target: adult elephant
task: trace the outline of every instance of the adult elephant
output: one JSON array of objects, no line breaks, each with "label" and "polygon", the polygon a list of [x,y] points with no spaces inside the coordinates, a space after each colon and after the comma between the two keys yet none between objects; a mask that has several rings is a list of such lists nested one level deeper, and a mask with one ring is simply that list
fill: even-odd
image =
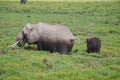
[{"label": "adult elephant", "polygon": [[21,4],[25,4],[27,1],[28,0],[21,0]]},{"label": "adult elephant", "polygon": [[29,44],[37,44],[38,51],[39,50],[46,50],[52,52],[56,51],[60,53],[67,54],[71,51],[74,43],[74,39],[75,39],[73,35],[69,29],[65,26],[61,25],[52,25],[41,23],[37,23],[39,24],[27,24],[23,29],[18,35],[17,38],[17,43],[18,41],[17,45],[20,46],[21,46],[21,42],[25,44],[27,42]]}]

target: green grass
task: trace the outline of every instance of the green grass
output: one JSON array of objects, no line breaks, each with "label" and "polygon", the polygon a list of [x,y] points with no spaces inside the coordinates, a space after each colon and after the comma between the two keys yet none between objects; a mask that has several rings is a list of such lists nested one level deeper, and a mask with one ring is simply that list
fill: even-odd
[{"label": "green grass", "polygon": [[[35,2],[30,1],[25,5],[21,5],[19,1],[0,1],[0,80],[119,80],[120,78],[120,30],[120,2],[119,0],[111,1],[113,0],[104,1],[92,0],[90,1],[86,0],[85,2],[79,1],[76,2],[72,1],[69,2],[65,1],[66,2],[34,1]],[[79,38],[81,42],[79,46],[77,42],[78,41],[76,41],[72,50],[71,55],[61,55],[57,53],[52,53],[45,51],[37,51],[35,45],[31,45],[31,48],[26,45],[26,49],[17,47],[13,48],[7,47],[10,45],[14,43],[15,41],[16,36],[27,23],[36,23],[40,22],[51,24],[62,24],[68,26],[74,35]],[[101,39],[102,43],[101,53],[99,54],[93,53],[95,54],[86,54],[86,42],[85,44],[86,39],[91,36],[95,36]],[[78,52],[74,51],[78,48]]]}]

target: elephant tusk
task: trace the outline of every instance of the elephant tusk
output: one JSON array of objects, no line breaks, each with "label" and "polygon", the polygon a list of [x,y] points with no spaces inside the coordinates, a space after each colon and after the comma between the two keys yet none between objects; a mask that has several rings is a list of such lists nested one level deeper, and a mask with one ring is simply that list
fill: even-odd
[{"label": "elephant tusk", "polygon": [[17,42],[7,47],[13,47],[17,46],[17,44],[21,41],[17,41]]}]

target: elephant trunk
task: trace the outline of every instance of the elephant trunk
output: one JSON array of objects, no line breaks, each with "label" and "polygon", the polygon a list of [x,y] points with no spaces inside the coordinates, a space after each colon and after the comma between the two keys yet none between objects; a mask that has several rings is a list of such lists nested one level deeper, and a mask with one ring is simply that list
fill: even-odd
[{"label": "elephant trunk", "polygon": [[24,47],[26,42],[27,41],[19,40],[19,43],[18,41],[17,46],[22,47]]}]

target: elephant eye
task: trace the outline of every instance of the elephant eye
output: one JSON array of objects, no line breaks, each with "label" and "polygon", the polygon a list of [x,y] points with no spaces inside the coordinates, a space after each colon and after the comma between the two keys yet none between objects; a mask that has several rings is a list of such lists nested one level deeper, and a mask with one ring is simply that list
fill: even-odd
[{"label": "elephant eye", "polygon": [[29,29],[32,31],[33,29],[34,28]]}]

